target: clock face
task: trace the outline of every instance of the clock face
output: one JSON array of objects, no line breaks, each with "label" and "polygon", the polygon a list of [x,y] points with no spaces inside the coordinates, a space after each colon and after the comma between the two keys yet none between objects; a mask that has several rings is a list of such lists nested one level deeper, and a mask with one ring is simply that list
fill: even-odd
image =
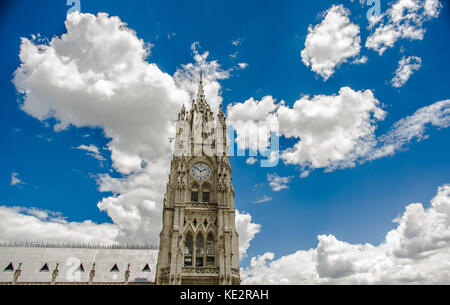
[{"label": "clock face", "polygon": [[209,179],[211,175],[211,170],[208,165],[202,162],[200,162],[195,164],[194,164],[191,169],[191,175],[197,180],[203,181]]}]

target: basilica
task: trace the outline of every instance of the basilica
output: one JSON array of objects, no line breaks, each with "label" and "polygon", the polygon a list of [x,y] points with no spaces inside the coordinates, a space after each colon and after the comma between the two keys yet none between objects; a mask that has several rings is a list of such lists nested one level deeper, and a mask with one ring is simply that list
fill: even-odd
[{"label": "basilica", "polygon": [[197,97],[193,99],[189,112],[183,105],[178,116],[173,156],[170,166],[170,172],[163,203],[163,226],[160,235],[159,252],[156,247],[140,245],[102,245],[62,243],[10,242],[0,243],[0,285],[18,285],[22,284],[45,285],[95,285],[99,284],[134,285],[235,285],[240,284],[238,235],[235,224],[234,190],[231,178],[231,169],[227,151],[227,128],[225,118],[221,108],[215,116],[205,98],[201,72]]},{"label": "basilica", "polygon": [[160,245],[156,273],[156,284],[216,284],[240,284],[238,240],[235,224],[234,189],[231,178],[231,169],[227,153],[227,129],[224,115],[221,109],[215,118],[205,97],[201,75],[197,96],[188,112],[183,106],[178,116],[174,151],[169,178],[164,199],[163,226],[160,236]]}]

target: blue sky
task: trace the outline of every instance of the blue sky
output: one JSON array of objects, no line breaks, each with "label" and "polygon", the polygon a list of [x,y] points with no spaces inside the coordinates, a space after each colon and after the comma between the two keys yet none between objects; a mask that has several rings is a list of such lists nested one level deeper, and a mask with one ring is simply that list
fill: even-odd
[{"label": "blue sky", "polygon": [[[256,100],[268,95],[290,107],[303,95],[336,95],[341,87],[347,86],[356,91],[371,90],[387,116],[376,123],[375,135],[379,136],[387,133],[397,121],[413,114],[418,109],[449,98],[450,42],[448,38],[450,25],[449,6],[444,1],[438,17],[425,21],[422,26],[426,31],[422,39],[399,39],[381,55],[363,45],[375,29],[368,29],[367,10],[371,7],[355,1],[139,1],[95,1],[81,0],[81,12],[95,14],[102,12],[118,17],[136,32],[137,37],[152,45],[148,61],[156,64],[160,70],[172,75],[183,65],[193,61],[192,42],[199,42],[200,52],[209,51],[209,60],[216,60],[224,70],[233,68],[228,78],[219,80],[224,109],[230,104],[241,103],[252,97]],[[430,127],[421,141],[412,141],[394,154],[348,168],[326,172],[321,168],[314,169],[307,178],[300,178],[301,166],[282,164],[270,169],[247,165],[245,157],[230,157],[237,210],[251,213],[253,223],[261,224],[261,231],[253,238],[241,265],[247,266],[251,258],[266,252],[275,252],[275,258],[318,246],[317,235],[330,234],[351,244],[368,243],[376,245],[383,243],[387,232],[398,226],[392,220],[403,213],[407,204],[419,202],[428,207],[439,186],[449,182],[450,129]],[[62,213],[68,221],[80,222],[89,219],[97,223],[112,222],[107,213],[98,209],[97,202],[113,193],[100,191],[95,176],[104,173],[116,177],[127,176],[112,169],[111,153],[106,147],[109,141],[100,125],[96,128],[71,126],[61,131],[54,131],[55,117],[41,122],[21,109],[22,99],[12,81],[14,72],[21,64],[19,57],[21,37],[30,38],[32,34],[49,39],[67,32],[64,23],[68,8],[64,0],[54,1],[8,1],[1,4],[0,38],[3,43],[0,52],[1,137],[3,144],[0,153],[0,205],[30,207]],[[350,64],[351,59],[337,66],[332,76],[326,81],[303,63],[300,53],[304,48],[309,26],[321,24],[327,10],[335,4],[341,4],[350,11],[349,20],[360,28],[361,50],[354,58],[367,56],[366,64]],[[420,57],[421,65],[400,88],[392,86],[391,81],[401,59],[410,56]],[[267,175],[276,173],[279,177],[291,177],[286,189],[275,191],[269,185]],[[85,154],[84,150],[73,148],[94,144],[106,160],[100,161]],[[292,146],[297,140],[281,137],[280,149]],[[11,186],[13,172],[23,182]],[[264,195],[273,199],[263,203],[254,203]],[[381,14],[389,8],[387,1],[381,1]],[[245,69],[234,69],[238,63],[248,63]]]}]

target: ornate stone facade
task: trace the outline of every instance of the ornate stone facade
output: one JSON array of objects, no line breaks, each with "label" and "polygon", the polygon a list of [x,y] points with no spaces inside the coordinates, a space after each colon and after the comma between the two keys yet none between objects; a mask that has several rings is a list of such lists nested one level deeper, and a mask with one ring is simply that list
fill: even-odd
[{"label": "ornate stone facade", "polygon": [[160,244],[156,272],[156,284],[240,284],[238,240],[235,223],[234,190],[231,179],[231,169],[227,153],[226,126],[225,118],[221,109],[215,118],[205,98],[201,75],[197,97],[192,103],[191,111],[186,111],[184,104],[178,116],[174,151],[169,178],[164,199],[163,226],[160,236]]}]

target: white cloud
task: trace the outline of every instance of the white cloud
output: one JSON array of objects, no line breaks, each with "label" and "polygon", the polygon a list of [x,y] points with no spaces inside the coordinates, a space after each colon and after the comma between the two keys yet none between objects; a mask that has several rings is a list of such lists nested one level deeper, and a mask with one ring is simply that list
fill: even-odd
[{"label": "white cloud", "polygon": [[232,41],[232,45],[237,46],[241,45],[244,40],[243,38],[238,38]]},{"label": "white cloud", "polygon": [[254,203],[264,203],[270,201],[272,201],[272,198],[266,195],[264,195],[261,199],[255,200]]},{"label": "white cloud", "polygon": [[391,4],[388,10],[381,16],[375,20],[372,20],[371,27],[380,22],[379,26],[375,30],[367,39],[365,46],[376,51],[381,55],[389,48],[393,47],[396,41],[400,39],[422,40],[426,30],[423,26],[423,23],[433,18],[437,18],[440,12],[442,5],[438,0],[398,0]]},{"label": "white cloud", "polygon": [[330,96],[318,95],[311,98],[306,96],[295,102],[292,108],[282,105],[277,112],[280,125],[280,133],[287,137],[299,138],[299,141],[293,147],[282,152],[281,157],[286,164],[297,164],[303,167],[332,169],[353,166],[354,160],[364,155],[376,142],[374,132],[376,128],[376,121],[383,120],[386,113],[379,107],[379,102],[374,96],[371,90],[361,91],[355,91],[348,87],[340,88],[339,94]]},{"label": "white cloud", "polygon": [[246,164],[253,165],[258,161],[257,159],[253,157],[249,157],[248,159],[247,157]]},{"label": "white cloud", "polygon": [[238,63],[239,68],[242,69],[246,69],[248,67],[248,63]]},{"label": "white cloud", "polygon": [[358,55],[360,51],[360,45],[361,39],[359,35],[359,26],[352,23],[349,18],[350,11],[342,5],[334,5],[326,11],[325,16],[322,22],[314,27],[310,25],[308,29],[308,33],[305,43],[305,49],[301,51],[302,62],[307,66],[311,66],[311,70],[323,77],[325,81],[334,73],[336,67],[345,62],[350,58]]},{"label": "white cloud", "polygon": [[409,79],[414,72],[420,69],[422,63],[421,58],[415,56],[411,56],[407,57],[407,59],[404,55],[400,61],[399,60],[398,68],[396,69],[394,78],[391,81],[393,87],[398,87],[396,88],[403,86]]},{"label": "white cloud", "polygon": [[352,62],[352,64],[363,64],[367,63],[368,59],[368,57],[367,56],[363,56],[359,58],[355,58]]},{"label": "white cloud", "polygon": [[182,105],[191,106],[191,98],[197,88],[199,72],[203,68],[206,98],[216,112],[221,101],[219,79],[228,78],[228,71],[223,71],[217,61],[207,61],[208,52],[198,53],[198,43],[193,44],[194,63],[181,66],[173,77],[159,69],[157,65],[146,61],[150,53],[150,45],[145,43],[117,17],[111,17],[104,13],[94,15],[75,12],[67,16],[66,25],[67,33],[42,44],[23,38],[20,48],[21,65],[15,72],[13,82],[23,98],[20,109],[45,123],[47,119],[55,119],[57,123],[54,128],[57,132],[71,125],[78,127],[101,127],[106,137],[111,140],[108,144],[114,169],[121,174],[123,178],[114,178],[106,174],[98,177],[99,191],[114,193],[98,202],[98,207],[109,215],[118,229],[117,242],[142,242],[155,244],[159,241],[163,196],[170,166],[170,147],[168,139],[174,132],[174,121]]},{"label": "white cloud", "polygon": [[[199,42],[195,42],[190,46],[194,56],[195,63],[189,63],[185,65],[181,65],[182,68],[177,70],[174,75],[174,79],[178,87],[189,93],[192,96],[196,96],[198,88],[199,75],[201,70],[203,71],[204,89],[205,95],[209,105],[214,113],[218,113],[219,106],[223,100],[221,96],[221,84],[217,81],[229,78],[231,70],[223,70],[217,60],[209,61],[207,59],[209,55],[208,51],[199,54],[199,50],[200,46]],[[185,106],[189,109],[192,103],[185,103]],[[177,112],[180,110],[177,107]]]},{"label": "white cloud", "polygon": [[450,184],[439,187],[437,195],[432,199],[430,208],[424,208],[422,204],[418,203],[409,204],[401,216],[393,220],[398,226],[386,234],[385,242],[377,246],[369,244],[352,244],[338,240],[332,235],[322,235],[318,236],[319,243],[315,249],[301,250],[274,260],[274,253],[269,252],[251,259],[250,267],[241,269],[241,277],[244,284],[408,284],[450,284]]},{"label": "white cloud", "polygon": [[269,184],[273,191],[277,192],[282,190],[284,189],[288,189],[289,187],[287,184],[289,183],[292,177],[280,177],[276,173],[272,174],[267,174],[267,177]]},{"label": "white cloud", "polygon": [[[305,96],[295,102],[292,107],[286,106],[283,100],[279,104],[270,96],[266,96],[260,101],[256,101],[252,98],[242,103],[237,103],[228,106],[227,110],[230,123],[236,131],[236,141],[239,148],[254,150],[258,149],[262,150],[269,146],[269,132],[265,129],[258,129],[260,121],[264,122],[269,121],[271,126],[279,126],[268,130],[276,130],[278,135],[299,140],[295,144],[280,151],[280,156],[285,164],[300,165],[302,172],[300,177],[307,177],[312,170],[322,167],[326,171],[349,167],[392,154],[404,148],[412,141],[425,138],[424,133],[428,125],[446,129],[450,124],[449,100],[441,101],[417,110],[415,114],[405,118],[395,123],[389,132],[377,137],[375,133],[377,122],[384,119],[386,112],[380,107],[380,103],[374,96],[371,90],[361,91],[355,91],[348,87],[342,87],[337,95],[318,95],[311,97]],[[237,120],[232,122],[229,118]]]},{"label": "white cloud", "polygon": [[[337,95],[328,96],[322,95],[317,95],[313,97],[305,96],[295,102],[292,107],[285,106],[283,101],[277,104],[271,96],[266,96],[260,101],[256,101],[252,98],[244,102],[231,105],[227,107],[228,120],[236,131],[238,147],[263,150],[269,145],[269,131],[275,131],[288,138],[296,138],[300,140],[293,146],[281,152],[281,157],[285,163],[301,165],[306,172],[308,168],[326,168],[330,170],[334,168],[353,166],[356,159],[364,155],[376,142],[374,132],[376,125],[376,121],[384,119],[385,113],[379,106],[379,102],[370,90],[362,91],[355,91],[348,87],[342,87]],[[269,128],[259,128],[259,121],[270,122]],[[272,128],[277,125],[279,129]]]},{"label": "white cloud", "polygon": [[446,128],[450,126],[450,100],[443,100],[417,110],[413,115],[403,118],[395,123],[387,133],[379,137],[379,145],[368,154],[367,158],[371,160],[394,154],[396,152],[405,148],[408,144],[414,140],[421,141],[429,136],[424,134],[428,126],[432,126],[440,128]]},{"label": "white cloud", "polygon": [[259,101],[255,100],[251,98],[242,103],[229,104],[227,107],[227,123],[235,129],[236,133],[236,141],[239,149],[244,149],[249,148],[254,151],[266,151],[269,145],[270,132],[275,130],[273,128],[276,124],[276,117],[272,114],[276,109],[275,100],[270,96],[265,96]]},{"label": "white cloud", "polygon": [[256,234],[260,232],[261,225],[259,224],[252,223],[252,217],[249,213],[241,212],[236,209],[235,223],[237,232],[239,235],[239,253],[240,259],[244,258],[247,256],[246,252],[250,245],[250,241],[253,239]]},{"label": "white cloud", "polygon": [[101,154],[99,151],[98,147],[92,144],[91,144],[87,146],[85,145],[81,145],[77,147],[73,147],[76,149],[87,151],[87,155],[88,155],[100,161],[104,161],[106,160]]},{"label": "white cloud", "polygon": [[99,224],[94,223],[88,220],[83,222],[68,222],[58,213],[32,208],[10,207],[0,206],[0,240],[7,241],[13,240],[16,241],[46,241],[65,242],[106,243],[115,243],[118,232],[117,225],[107,223]]},{"label": "white cloud", "polygon": [[13,172],[11,175],[11,180],[10,185],[13,186],[20,186],[22,184],[26,184],[18,177],[18,173],[17,172]]}]

